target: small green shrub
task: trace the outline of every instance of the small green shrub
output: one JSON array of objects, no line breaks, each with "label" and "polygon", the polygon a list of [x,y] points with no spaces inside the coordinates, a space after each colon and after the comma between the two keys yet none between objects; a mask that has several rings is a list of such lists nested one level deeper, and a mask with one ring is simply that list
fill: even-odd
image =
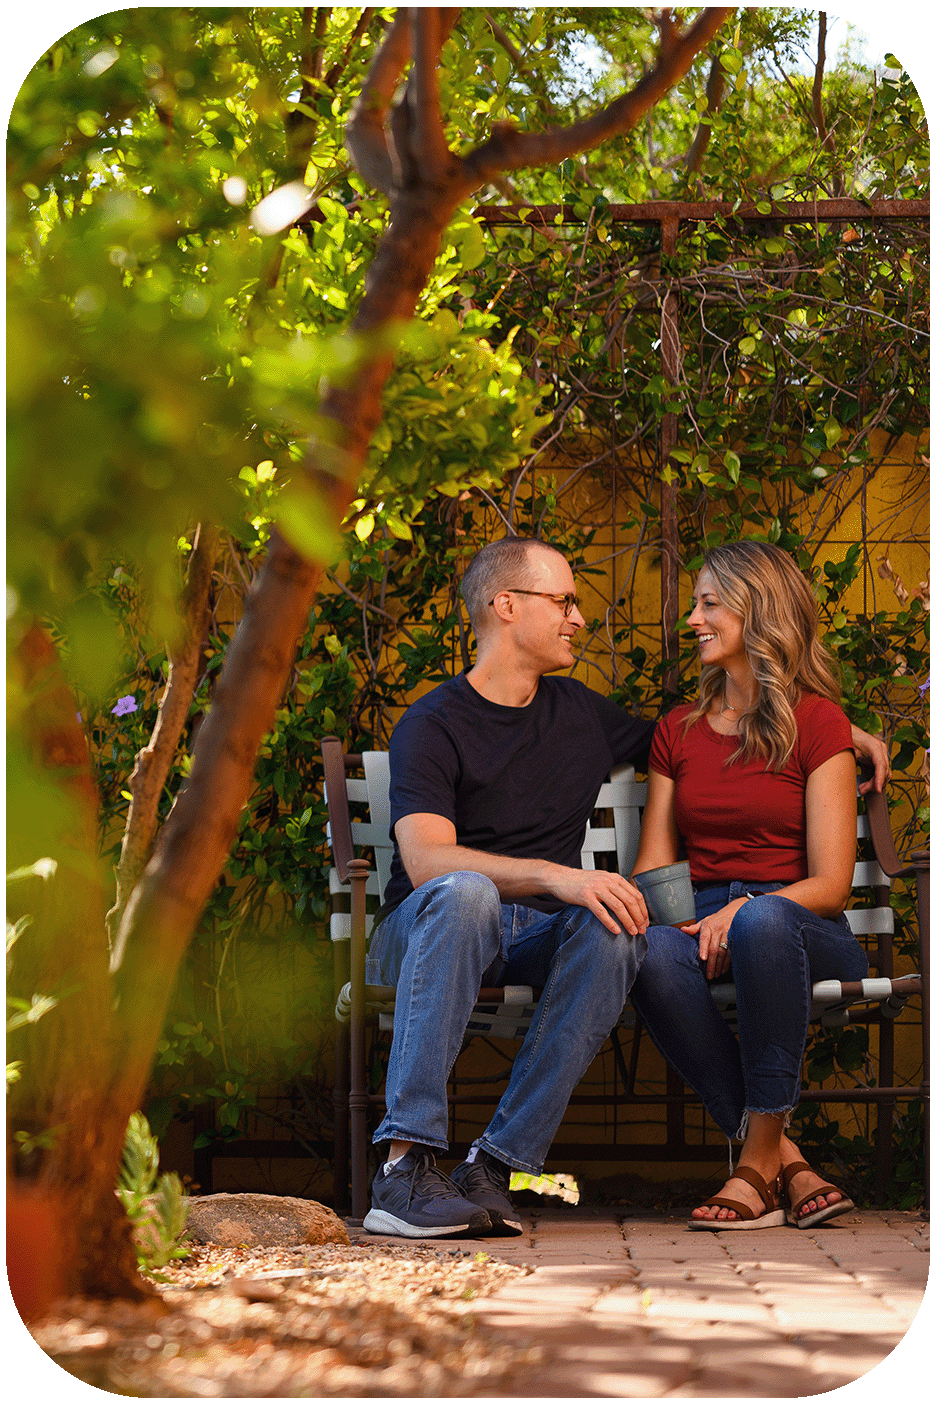
[{"label": "small green shrub", "polygon": [[190,1236],[185,1228],[188,1209],[188,1196],[178,1175],[172,1172],[158,1175],[159,1157],[158,1144],[145,1117],[140,1112],[134,1112],[128,1123],[116,1192],[133,1226],[138,1265],[141,1272],[158,1278],[157,1270],[171,1262],[188,1256]]}]

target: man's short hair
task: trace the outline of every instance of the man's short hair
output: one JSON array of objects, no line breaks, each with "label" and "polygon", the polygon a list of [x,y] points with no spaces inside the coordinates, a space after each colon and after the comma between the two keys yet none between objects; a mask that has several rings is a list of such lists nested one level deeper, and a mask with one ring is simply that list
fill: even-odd
[{"label": "man's short hair", "polygon": [[534,585],[536,574],[533,559],[537,551],[550,551],[565,559],[561,552],[538,539],[507,536],[484,546],[469,563],[461,583],[461,591],[474,633],[478,636],[487,621],[489,603],[499,591],[510,588],[521,589]]}]

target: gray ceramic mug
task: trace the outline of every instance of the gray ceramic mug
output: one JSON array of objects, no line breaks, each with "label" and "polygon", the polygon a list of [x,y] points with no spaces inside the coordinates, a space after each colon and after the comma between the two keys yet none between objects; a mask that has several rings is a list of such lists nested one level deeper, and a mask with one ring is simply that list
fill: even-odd
[{"label": "gray ceramic mug", "polygon": [[632,875],[632,880],[643,895],[652,923],[660,925],[679,925],[695,921],[695,904],[688,862],[678,862]]}]

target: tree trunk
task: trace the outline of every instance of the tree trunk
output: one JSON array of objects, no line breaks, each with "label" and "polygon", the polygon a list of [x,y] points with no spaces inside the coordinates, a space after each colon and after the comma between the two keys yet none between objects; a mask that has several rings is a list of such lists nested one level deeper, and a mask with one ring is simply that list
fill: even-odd
[{"label": "tree trunk", "polygon": [[[96,798],[86,740],[76,717],[76,705],[49,637],[36,626],[22,640],[15,659],[23,692],[30,696],[28,741],[37,762],[66,796],[63,832],[49,835],[48,856],[58,865],[53,876],[16,882],[10,893],[10,916],[27,915],[32,919],[14,944],[10,991],[29,999],[35,993],[57,998],[60,1002],[34,1024],[10,1036],[9,1054],[23,1063],[22,1076],[11,1087],[8,1102],[9,1128],[14,1138],[8,1201],[12,1243],[29,1216],[43,1216],[52,1240],[40,1250],[50,1256],[42,1290],[142,1298],[152,1293],[138,1276],[128,1221],[113,1191],[128,1115],[112,1107],[113,1019],[105,924],[105,888],[97,851]],[[27,1255],[11,1260],[12,1277],[34,1271]]]}]

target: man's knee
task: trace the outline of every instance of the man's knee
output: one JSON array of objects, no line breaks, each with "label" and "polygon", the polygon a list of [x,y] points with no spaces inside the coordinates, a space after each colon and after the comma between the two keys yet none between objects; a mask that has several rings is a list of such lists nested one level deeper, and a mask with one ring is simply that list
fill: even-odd
[{"label": "man's knee", "polygon": [[678,928],[661,925],[651,925],[646,932],[647,951],[642,963],[642,969],[668,972],[678,968],[686,968],[694,971],[698,966],[698,938],[690,935]]},{"label": "man's knee", "polygon": [[639,933],[632,934],[623,929],[617,934],[612,933],[594,913],[584,908],[579,910],[575,924],[577,937],[587,945],[596,975],[602,968],[610,974],[620,970],[631,978],[647,953],[647,937]]},{"label": "man's knee", "polygon": [[471,871],[457,871],[431,879],[416,891],[434,905],[448,908],[463,921],[500,919],[501,896],[494,882],[483,874]]}]

